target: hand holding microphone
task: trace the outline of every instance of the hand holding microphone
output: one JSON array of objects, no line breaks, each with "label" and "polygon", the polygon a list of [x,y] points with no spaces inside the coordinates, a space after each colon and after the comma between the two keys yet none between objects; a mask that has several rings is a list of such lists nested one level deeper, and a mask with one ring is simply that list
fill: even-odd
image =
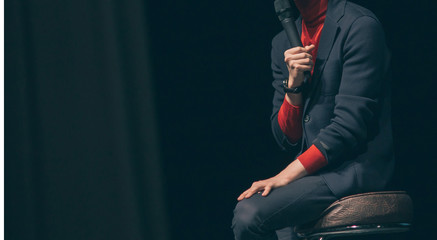
[{"label": "hand holding microphone", "polygon": [[304,74],[311,71],[313,67],[313,61],[312,57],[311,52],[316,47],[313,45],[303,47],[296,47],[289,49],[284,52],[284,61],[287,65],[289,73],[288,88],[294,88],[300,86],[304,83],[305,78]]},{"label": "hand holding microphone", "polygon": [[310,77],[310,74],[313,64],[311,52],[316,47],[313,45],[303,47],[295,23],[295,18],[293,14],[289,0],[275,0],[274,3],[275,10],[278,17],[281,22],[283,27],[290,42],[292,48],[288,50],[284,53],[284,60],[287,64],[289,72],[289,79],[284,80],[284,88],[285,92],[294,94],[299,93],[303,90],[303,88]]}]

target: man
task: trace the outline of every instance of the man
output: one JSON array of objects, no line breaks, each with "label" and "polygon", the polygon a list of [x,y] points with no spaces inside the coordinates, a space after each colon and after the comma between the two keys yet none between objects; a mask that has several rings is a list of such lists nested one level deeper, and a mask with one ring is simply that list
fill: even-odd
[{"label": "man", "polygon": [[[291,48],[283,30],[272,40],[272,66],[275,92],[273,101],[272,128],[274,136],[281,148],[290,152],[291,162],[286,168],[274,177],[256,182],[238,197],[239,201],[234,211],[233,230],[237,240],[287,239],[296,237],[290,228],[316,219],[322,211],[334,201],[344,196],[358,193],[383,190],[391,177],[394,163],[390,117],[390,100],[388,71],[389,63],[389,55],[380,23],[369,10],[345,0],[294,0],[302,16],[296,22],[304,47]],[[309,71],[313,74],[301,92],[305,71]]]}]

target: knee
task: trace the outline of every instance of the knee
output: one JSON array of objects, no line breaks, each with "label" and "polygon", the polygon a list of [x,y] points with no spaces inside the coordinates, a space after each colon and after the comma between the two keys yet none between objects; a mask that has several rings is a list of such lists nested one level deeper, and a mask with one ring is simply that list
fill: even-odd
[{"label": "knee", "polygon": [[234,212],[234,216],[232,224],[233,231],[236,236],[243,234],[246,232],[257,232],[262,222],[262,218],[260,215],[260,208],[254,202],[247,199],[248,200],[243,200],[238,203],[235,208]]}]

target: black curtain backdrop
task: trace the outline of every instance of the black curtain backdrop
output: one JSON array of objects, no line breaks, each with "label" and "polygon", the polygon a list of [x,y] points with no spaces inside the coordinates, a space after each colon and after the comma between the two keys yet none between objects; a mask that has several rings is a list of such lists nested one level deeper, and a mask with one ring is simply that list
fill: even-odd
[{"label": "black curtain backdrop", "polygon": [[[271,84],[270,59],[271,38],[282,29],[273,11],[273,1],[234,0],[230,1],[161,1],[7,0],[5,4],[5,240],[105,239],[214,240],[232,239],[231,225],[232,213],[238,194],[256,180],[274,176],[291,161],[276,145],[270,131],[271,100],[273,95]],[[355,1],[373,10],[382,22],[393,57],[393,125],[398,165],[392,188],[409,191],[415,205],[415,227],[409,235],[410,239],[435,238],[437,189],[436,184],[436,95],[434,38],[436,30],[431,13],[431,0],[369,1]]]},{"label": "black curtain backdrop", "polygon": [[5,2],[5,150],[5,239],[169,239],[164,201],[163,182],[155,113],[156,106],[151,75],[147,26],[144,3],[140,1],[87,1],[15,0]]}]

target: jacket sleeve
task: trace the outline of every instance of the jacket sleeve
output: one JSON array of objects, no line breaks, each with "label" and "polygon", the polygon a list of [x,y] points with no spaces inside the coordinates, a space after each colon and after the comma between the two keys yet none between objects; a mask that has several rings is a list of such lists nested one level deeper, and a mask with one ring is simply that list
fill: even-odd
[{"label": "jacket sleeve", "polygon": [[351,153],[357,152],[358,149],[363,147],[368,138],[369,127],[376,125],[375,120],[379,100],[382,95],[383,81],[386,81],[385,76],[386,68],[388,64],[388,51],[385,44],[384,34],[380,23],[374,18],[367,16],[361,16],[355,20],[350,27],[342,49],[343,63],[342,75],[338,93],[335,97],[335,101],[334,114],[329,125],[320,131],[313,143],[322,153],[325,157],[329,164],[336,162]]},{"label": "jacket sleeve", "polygon": [[284,73],[281,69],[281,64],[285,66],[283,54],[279,49],[279,44],[281,37],[285,37],[284,32],[282,32],[272,39],[271,61],[271,65],[273,77],[273,81],[272,84],[274,88],[273,107],[273,111],[271,117],[271,125],[274,137],[276,141],[282,150],[287,151],[292,151],[296,154],[300,149],[301,140],[295,143],[290,143],[287,137],[281,129],[278,120],[278,113],[281,107],[284,100],[285,94],[284,89],[283,91],[282,83],[286,76],[288,76],[288,72]]}]

